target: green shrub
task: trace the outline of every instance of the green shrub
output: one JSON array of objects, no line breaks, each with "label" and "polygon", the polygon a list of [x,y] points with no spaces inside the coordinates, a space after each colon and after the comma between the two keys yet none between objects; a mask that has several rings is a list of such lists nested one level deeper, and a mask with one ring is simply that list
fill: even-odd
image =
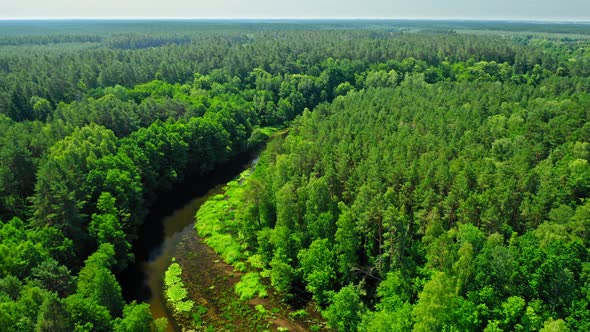
[{"label": "green shrub", "polygon": [[293,319],[304,319],[309,317],[309,313],[303,309],[301,309],[290,313],[289,316]]},{"label": "green shrub", "polygon": [[223,258],[226,263],[232,264],[242,258],[241,249],[240,245],[233,239],[231,235],[227,234],[216,233],[204,241],[205,243],[210,246],[213,250]]},{"label": "green shrub", "polygon": [[200,306],[197,306],[196,310],[197,311],[192,313],[193,321],[194,326],[198,328],[202,327],[203,324],[202,317],[204,315],[208,312],[208,308],[202,305],[198,305]]},{"label": "green shrub", "polygon": [[160,317],[162,318],[159,318],[154,321],[156,329],[157,332],[165,332],[168,326],[168,320],[164,317]]},{"label": "green shrub", "polygon": [[165,296],[168,302],[176,313],[181,314],[188,314],[192,310],[194,303],[193,301],[187,298],[188,294],[181,279],[182,269],[179,264],[174,262],[169,267],[165,273],[164,279],[165,287]]},{"label": "green shrub", "polygon": [[259,269],[263,269],[265,268],[265,264],[262,255],[258,254],[251,255],[253,256],[248,257],[247,262],[253,267]]},{"label": "green shrub", "polygon": [[257,272],[251,272],[246,274],[241,277],[241,281],[236,284],[235,287],[236,294],[239,295],[241,300],[248,300],[253,298],[257,296],[260,297],[265,297],[268,295],[266,290],[264,286],[260,282],[260,278]]},{"label": "green shrub", "polygon": [[256,305],[255,308],[259,313],[263,314],[267,314],[268,312],[263,305],[259,304],[260,305]]},{"label": "green shrub", "polygon": [[241,272],[245,272],[246,270],[246,264],[243,262],[240,261],[233,264],[235,270]]}]

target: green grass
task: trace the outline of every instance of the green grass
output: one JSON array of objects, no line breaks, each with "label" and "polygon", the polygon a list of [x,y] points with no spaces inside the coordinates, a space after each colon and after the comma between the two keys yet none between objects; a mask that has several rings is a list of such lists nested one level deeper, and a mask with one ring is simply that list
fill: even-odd
[{"label": "green grass", "polygon": [[264,315],[266,315],[269,311],[265,309],[265,307],[263,305],[259,304],[260,305],[256,305],[255,308],[258,312]]},{"label": "green grass", "polygon": [[[234,213],[235,209],[241,204],[244,190],[243,183],[253,171],[247,170],[225,186],[224,193],[210,197],[201,207],[196,215],[195,228],[199,236],[203,237],[206,244],[210,247],[228,264],[233,265],[235,271],[246,272],[248,268],[258,268],[264,265],[260,256],[256,255],[247,260],[248,256],[244,249],[237,240],[238,228]],[[227,330],[235,330],[238,321],[246,330],[261,331],[268,329],[271,325],[267,318],[273,313],[262,306],[251,307],[246,301],[256,297],[268,297],[267,291],[261,282],[261,275],[257,272],[248,272],[242,276],[240,281],[234,286],[233,293],[231,289],[223,293],[221,302],[219,307],[221,311],[220,316],[225,322],[221,327]],[[276,132],[277,128],[261,128],[267,136]],[[201,316],[193,315],[195,324]],[[203,328],[202,324],[199,328]]]},{"label": "green grass", "polygon": [[197,311],[192,313],[194,327],[200,328],[204,325],[203,324],[202,316],[208,313],[208,308],[204,306],[200,305],[196,308]]},{"label": "green grass", "polygon": [[240,261],[245,258],[242,252],[242,247],[232,234],[236,232],[237,227],[233,212],[240,202],[243,190],[241,183],[251,172],[247,169],[235,180],[228,183],[225,188],[225,193],[216,195],[208,199],[201,207],[197,213],[195,227],[199,236],[205,238],[205,243],[221,256],[226,263],[231,264],[239,271],[244,271],[245,267]]},{"label": "green grass", "polygon": [[[229,182],[225,188],[225,194],[211,197],[199,210],[196,217],[197,219],[195,227],[199,235],[205,238],[205,243],[221,256],[226,263],[232,264],[237,271],[246,272],[245,256],[242,252],[242,247],[232,234],[235,234],[237,230],[233,211],[240,203],[243,192],[243,188],[240,183],[251,173],[248,169],[240,175],[236,180]],[[260,280],[260,276],[258,272],[251,272],[242,276],[241,280],[235,287],[236,294],[243,300],[248,300],[257,296],[262,297],[267,296],[267,292]],[[249,262],[255,267],[261,264],[254,259]]]},{"label": "green grass", "polygon": [[247,300],[251,299],[255,297],[266,297],[268,294],[265,288],[260,281],[260,275],[256,272],[251,272],[246,274],[241,277],[241,281],[236,284],[235,289],[237,296],[238,294],[241,300]]},{"label": "green grass", "polygon": [[226,263],[232,264],[238,261],[242,258],[241,250],[241,246],[235,241],[231,235],[225,234],[215,233],[210,237],[205,240],[205,243],[213,249],[217,253],[221,256]]},{"label": "green grass", "polygon": [[292,312],[288,315],[293,319],[305,319],[309,318],[309,313],[303,309],[299,309],[299,310]]}]

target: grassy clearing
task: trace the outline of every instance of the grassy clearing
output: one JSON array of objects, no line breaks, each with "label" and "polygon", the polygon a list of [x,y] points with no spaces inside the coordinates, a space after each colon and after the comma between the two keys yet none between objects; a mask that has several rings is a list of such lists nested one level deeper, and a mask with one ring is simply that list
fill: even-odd
[{"label": "grassy clearing", "polygon": [[[248,257],[242,253],[242,247],[231,232],[236,229],[235,224],[234,211],[240,202],[243,191],[242,183],[251,174],[251,170],[247,170],[240,175],[237,179],[228,183],[224,190],[225,194],[212,197],[201,207],[196,216],[197,220],[195,227],[199,235],[205,239],[205,243],[221,256],[226,263],[232,265],[236,271],[244,272],[248,270],[245,260]],[[252,299],[256,297],[267,297],[267,291],[261,282],[259,272],[249,272],[242,276],[240,281],[235,287],[235,292],[243,301]],[[255,261],[247,260],[255,268],[259,265]]]},{"label": "grassy clearing", "polygon": [[239,203],[243,190],[241,183],[248,177],[251,172],[250,170],[246,170],[235,180],[228,183],[224,189],[225,194],[217,195],[211,198],[201,207],[197,213],[195,227],[199,235],[205,239],[205,243],[221,256],[225,262],[232,265],[239,271],[244,271],[245,267],[242,261],[245,257],[242,252],[242,247],[232,234],[232,230],[236,229],[235,224],[234,211]]}]

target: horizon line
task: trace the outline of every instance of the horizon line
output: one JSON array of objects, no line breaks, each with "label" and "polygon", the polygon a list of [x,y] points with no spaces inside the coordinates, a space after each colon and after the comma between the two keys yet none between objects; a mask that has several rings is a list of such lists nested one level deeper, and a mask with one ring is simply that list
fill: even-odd
[{"label": "horizon line", "polygon": [[138,21],[282,21],[312,21],[314,20],[335,21],[339,20],[348,21],[437,21],[488,22],[511,22],[515,23],[519,22],[528,23],[565,23],[590,24],[590,19],[562,19],[540,18],[443,18],[430,18],[426,17],[406,18],[380,17],[32,17],[4,18],[0,17],[0,21],[90,21],[94,20],[103,21],[123,21],[127,20]]}]

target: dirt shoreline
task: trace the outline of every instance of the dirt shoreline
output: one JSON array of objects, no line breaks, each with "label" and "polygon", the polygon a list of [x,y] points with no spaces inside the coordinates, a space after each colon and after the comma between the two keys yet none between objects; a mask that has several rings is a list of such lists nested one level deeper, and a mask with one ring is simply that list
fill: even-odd
[{"label": "dirt shoreline", "polygon": [[[288,314],[293,311],[286,305],[278,302],[275,294],[270,294],[265,298],[256,298],[247,302],[241,301],[234,291],[235,284],[239,282],[243,273],[234,271],[233,267],[227,264],[195,234],[186,234],[178,244],[176,251],[176,261],[182,268],[182,278],[191,300],[195,301],[195,306],[204,306],[209,310],[202,317],[202,329],[206,330],[209,325],[216,331],[240,331],[267,330],[298,331],[298,332],[311,331],[310,326],[311,321],[303,322],[292,319]],[[176,321],[183,331],[195,330],[193,318],[186,318]],[[264,306],[264,312],[260,311],[257,307]]]}]

